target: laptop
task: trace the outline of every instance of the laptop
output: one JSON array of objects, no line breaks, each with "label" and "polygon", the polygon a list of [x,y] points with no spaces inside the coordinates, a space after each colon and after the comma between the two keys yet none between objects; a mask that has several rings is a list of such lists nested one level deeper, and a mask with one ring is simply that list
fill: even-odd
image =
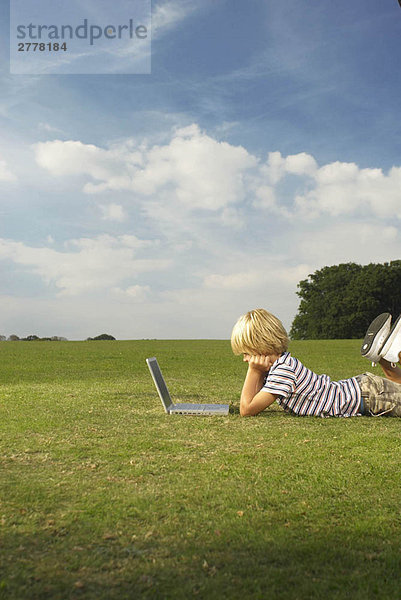
[{"label": "laptop", "polygon": [[156,357],[146,359],[151,375],[166,413],[171,414],[198,415],[202,416],[211,415],[227,415],[229,412],[229,405],[215,404],[198,404],[194,403],[178,404],[174,404],[171,399],[167,386],[160,369]]}]

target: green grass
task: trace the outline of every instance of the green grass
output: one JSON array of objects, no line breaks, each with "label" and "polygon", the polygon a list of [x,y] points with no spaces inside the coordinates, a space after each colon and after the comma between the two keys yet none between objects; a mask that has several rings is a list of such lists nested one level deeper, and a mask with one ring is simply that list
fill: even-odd
[{"label": "green grass", "polygon": [[[255,418],[241,419],[237,410],[246,365],[233,356],[226,341],[140,341],[136,342],[0,343],[0,374],[0,597],[9,600],[175,598],[346,599],[392,599],[401,597],[400,567],[401,493],[399,478],[400,420],[383,418],[324,419],[292,417],[276,406]],[[360,356],[358,340],[293,342],[290,350],[310,367],[338,379],[362,372],[369,366]],[[164,415],[145,363],[146,356],[157,355],[174,399],[231,403],[229,417],[189,417]]]}]

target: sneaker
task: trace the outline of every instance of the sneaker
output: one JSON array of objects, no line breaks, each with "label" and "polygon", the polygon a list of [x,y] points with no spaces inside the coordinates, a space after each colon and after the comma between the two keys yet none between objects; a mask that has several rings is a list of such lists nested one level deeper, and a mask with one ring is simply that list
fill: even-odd
[{"label": "sneaker", "polygon": [[387,339],[380,352],[380,357],[394,365],[399,362],[400,358],[399,355],[401,351],[401,314],[393,325]]},{"label": "sneaker", "polygon": [[391,315],[388,313],[382,313],[372,321],[367,330],[361,349],[361,355],[374,363],[378,363],[382,355],[381,351],[385,343],[389,337],[391,326]]}]

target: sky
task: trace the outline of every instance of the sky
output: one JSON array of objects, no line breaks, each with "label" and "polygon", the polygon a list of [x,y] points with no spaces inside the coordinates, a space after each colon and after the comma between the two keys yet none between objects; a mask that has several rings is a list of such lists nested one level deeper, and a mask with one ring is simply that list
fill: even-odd
[{"label": "sky", "polygon": [[233,324],[242,313],[261,306],[279,316],[288,330],[298,309],[297,283],[319,268],[346,262],[379,263],[400,259],[401,180],[400,57],[401,37],[401,9],[397,0],[241,0],[152,0],[150,74],[130,74],[133,57],[125,50],[104,64],[108,74],[10,74],[9,2],[0,1],[0,275],[0,335],[62,336],[79,340],[106,332],[120,339],[229,338]]}]

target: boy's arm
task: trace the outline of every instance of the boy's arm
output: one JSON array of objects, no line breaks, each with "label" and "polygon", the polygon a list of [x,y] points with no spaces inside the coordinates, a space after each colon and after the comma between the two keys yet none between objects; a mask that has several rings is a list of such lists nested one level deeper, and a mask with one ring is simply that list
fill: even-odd
[{"label": "boy's arm", "polygon": [[246,360],[249,364],[241,395],[240,404],[240,412],[241,416],[254,416],[258,414],[273,403],[278,396],[277,395],[262,391],[265,376],[276,358],[277,357],[257,356],[253,356]]}]

